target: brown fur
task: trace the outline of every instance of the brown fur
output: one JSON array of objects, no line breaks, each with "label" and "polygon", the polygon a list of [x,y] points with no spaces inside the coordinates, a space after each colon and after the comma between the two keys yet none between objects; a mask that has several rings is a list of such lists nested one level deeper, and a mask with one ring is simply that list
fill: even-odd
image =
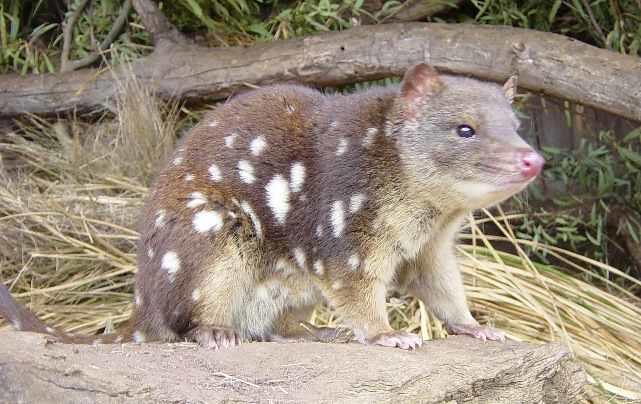
[{"label": "brown fur", "polygon": [[[479,326],[468,310],[454,254],[454,240],[461,222],[471,210],[496,203],[522,189],[530,181],[518,172],[519,153],[531,150],[516,134],[517,121],[499,86],[464,78],[440,75],[429,66],[419,65],[409,70],[400,86],[376,88],[349,95],[326,95],[300,86],[274,86],[240,95],[208,114],[181,143],[153,187],[142,216],[136,280],[136,309],[127,336],[139,341],[189,339],[211,347],[235,345],[241,340],[259,340],[302,335],[299,323],[323,300],[334,306],[360,342],[410,348],[421,344],[417,337],[391,330],[385,310],[385,295],[395,287],[416,294],[452,330],[482,338],[501,339],[500,333]],[[456,127],[464,123],[476,128],[477,136],[466,140],[456,134]],[[15,316],[15,308],[8,310],[0,288],[0,314]],[[295,173],[294,163],[304,166],[303,182],[299,171]]]}]

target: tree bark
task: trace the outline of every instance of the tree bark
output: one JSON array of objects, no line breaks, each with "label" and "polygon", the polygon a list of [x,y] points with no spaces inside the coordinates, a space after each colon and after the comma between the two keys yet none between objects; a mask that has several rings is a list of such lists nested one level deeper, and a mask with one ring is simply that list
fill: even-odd
[{"label": "tree bark", "polygon": [[516,342],[494,343],[460,337],[428,342],[415,352],[353,344],[293,343],[254,343],[216,352],[200,348],[191,343],[165,344],[77,346],[48,343],[46,337],[30,333],[1,332],[0,339],[0,402],[60,403],[77,402],[330,402],[411,402],[434,403],[468,402],[571,403],[580,397],[587,377],[565,348],[557,344],[536,345]]},{"label": "tree bark", "polygon": [[[418,62],[427,62],[444,71],[502,82],[515,72],[519,74],[519,85],[525,89],[568,99],[641,122],[641,59],[597,48],[560,35],[516,28],[462,24],[408,23],[357,27],[349,30],[253,46],[209,49],[187,44],[159,46],[155,52],[133,64],[133,71],[146,85],[151,86],[162,96],[189,99],[222,99],[250,85],[263,85],[285,81],[293,81],[321,86],[334,86],[402,74],[409,66]],[[70,73],[20,77],[13,75],[0,76],[0,116],[14,116],[25,113],[51,114],[72,110],[86,111],[99,107],[112,98],[116,90],[115,81],[124,74],[122,66],[111,71],[86,70]]]},{"label": "tree bark", "polygon": [[177,44],[187,44],[191,42],[172,25],[163,13],[159,9],[157,5],[151,0],[133,0],[133,6],[136,12],[139,16],[146,30],[151,34],[153,42],[156,46],[160,45],[163,41],[168,41]]}]

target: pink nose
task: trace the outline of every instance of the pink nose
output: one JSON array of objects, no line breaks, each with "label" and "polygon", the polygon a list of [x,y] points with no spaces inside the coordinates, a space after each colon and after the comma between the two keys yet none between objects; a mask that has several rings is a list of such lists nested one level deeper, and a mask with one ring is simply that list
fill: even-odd
[{"label": "pink nose", "polygon": [[537,176],[541,171],[545,162],[542,156],[534,151],[530,150],[522,151],[520,155],[519,167],[522,175],[527,178],[532,178]]}]

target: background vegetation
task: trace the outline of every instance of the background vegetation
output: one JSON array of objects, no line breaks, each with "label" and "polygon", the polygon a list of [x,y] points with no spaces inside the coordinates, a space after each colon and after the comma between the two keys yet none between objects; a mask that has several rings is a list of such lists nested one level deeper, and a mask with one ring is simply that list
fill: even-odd
[{"label": "background vegetation", "polygon": [[[459,248],[470,300],[477,317],[507,331],[511,339],[566,342],[586,367],[601,394],[593,397],[641,399],[641,216],[641,128],[625,134],[603,131],[571,150],[546,148],[545,182],[507,204],[509,212],[487,211],[472,219]],[[0,130],[0,279],[47,322],[70,331],[90,332],[107,331],[128,318],[131,308],[132,274],[135,270],[135,220],[154,172],[173,147],[176,138],[193,124],[208,105],[183,106],[159,101],[133,80],[121,84],[121,96],[113,109],[84,116],[63,115],[54,120],[26,116]],[[255,42],[277,40],[392,20],[410,4],[394,0],[380,1],[358,0],[178,0],[161,2],[163,13],[183,32],[196,41],[213,46],[250,45]],[[472,0],[439,2],[446,6],[429,21],[511,25],[559,33],[621,53],[641,55],[641,0],[559,0],[551,1]],[[81,0],[0,0],[0,73],[35,74],[60,71],[64,40],[64,22]],[[92,0],[80,14],[71,37],[69,59],[79,60],[94,52],[109,33],[123,6],[121,0]],[[105,67],[137,58],[152,51],[151,39],[134,13],[130,13],[127,27],[93,65]],[[425,338],[444,337],[443,329],[415,298],[399,296],[390,299],[389,310],[394,326],[421,333]],[[334,314],[325,308],[314,313],[316,323],[335,324]],[[553,183],[557,190],[551,198],[542,185]],[[340,89],[348,92],[368,83]]]}]

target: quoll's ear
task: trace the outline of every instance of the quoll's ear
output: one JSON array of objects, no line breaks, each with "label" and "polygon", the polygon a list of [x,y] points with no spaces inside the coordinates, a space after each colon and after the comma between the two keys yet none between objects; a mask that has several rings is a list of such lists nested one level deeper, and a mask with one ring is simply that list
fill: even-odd
[{"label": "quoll's ear", "polygon": [[517,85],[518,79],[517,75],[513,75],[504,83],[503,88],[505,96],[511,105],[513,103],[517,93]]},{"label": "quoll's ear", "polygon": [[418,98],[434,95],[438,93],[443,89],[444,85],[437,70],[431,66],[421,63],[410,68],[404,75],[401,85],[401,95],[406,101],[411,102]]}]

